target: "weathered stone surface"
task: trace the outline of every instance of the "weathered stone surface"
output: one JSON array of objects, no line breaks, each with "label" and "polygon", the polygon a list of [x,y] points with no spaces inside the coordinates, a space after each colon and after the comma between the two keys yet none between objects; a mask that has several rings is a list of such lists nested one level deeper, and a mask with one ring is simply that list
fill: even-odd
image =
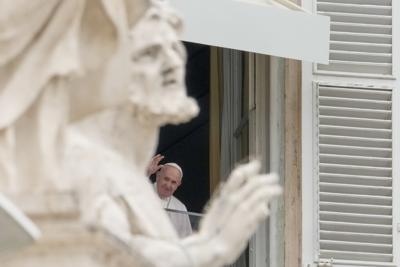
[{"label": "weathered stone surface", "polygon": [[[184,239],[179,239],[145,174],[146,167],[155,149],[160,126],[169,123],[183,123],[199,113],[196,103],[186,95],[184,77],[186,54],[179,39],[182,29],[182,21],[163,1],[152,2],[149,7],[142,0],[67,0],[38,1],[34,4],[23,0],[7,4],[0,0],[0,31],[9,30],[5,36],[15,37],[13,31],[29,35],[10,40],[19,47],[9,46],[7,42],[0,41],[0,52],[7,51],[13,54],[0,63],[0,119],[0,187],[41,229],[43,236],[36,245],[2,260],[2,267],[81,267],[113,266],[152,267],[218,267],[233,262],[245,247],[249,238],[269,212],[267,203],[280,192],[275,175],[259,175],[260,165],[254,161],[236,168],[225,185],[215,197],[207,210],[198,232]],[[145,12],[133,12],[130,8],[141,10]],[[8,22],[14,18],[14,24]]]}]

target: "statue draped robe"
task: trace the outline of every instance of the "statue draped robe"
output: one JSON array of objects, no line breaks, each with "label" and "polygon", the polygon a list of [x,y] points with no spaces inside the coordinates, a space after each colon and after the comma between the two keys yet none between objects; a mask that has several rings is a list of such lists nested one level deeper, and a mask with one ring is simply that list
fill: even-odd
[{"label": "statue draped robe", "polygon": [[[7,0],[0,0],[0,163],[0,191],[15,195],[56,193],[75,189],[69,177],[63,177],[62,166],[66,137],[67,125],[116,106],[127,101],[128,97],[127,93],[128,73],[120,70],[128,70],[123,66],[130,63],[127,54],[127,41],[129,29],[135,24],[149,4],[146,0],[16,0],[11,2]],[[166,215],[156,213],[162,208],[155,198],[148,201],[153,208],[143,212],[142,225],[146,225],[146,220],[164,222],[165,227],[149,227],[153,230],[140,229],[144,235],[176,237]],[[115,197],[124,192],[116,192]]]}]

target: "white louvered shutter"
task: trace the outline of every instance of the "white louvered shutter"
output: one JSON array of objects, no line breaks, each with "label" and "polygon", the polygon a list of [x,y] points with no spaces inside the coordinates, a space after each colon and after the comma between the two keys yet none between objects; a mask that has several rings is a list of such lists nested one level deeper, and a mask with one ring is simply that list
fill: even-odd
[{"label": "white louvered shutter", "polygon": [[317,71],[380,76],[392,76],[392,0],[316,0],[317,4],[317,12],[320,14],[330,16],[331,20],[330,51],[330,65],[317,64]]},{"label": "white louvered shutter", "polygon": [[393,260],[393,254],[392,181],[392,91],[387,89],[373,89],[365,87],[349,87],[317,83],[317,114],[318,130],[317,134],[318,184],[318,231],[319,259],[333,259],[334,263],[351,264],[355,266],[381,266],[385,262],[389,267]]}]

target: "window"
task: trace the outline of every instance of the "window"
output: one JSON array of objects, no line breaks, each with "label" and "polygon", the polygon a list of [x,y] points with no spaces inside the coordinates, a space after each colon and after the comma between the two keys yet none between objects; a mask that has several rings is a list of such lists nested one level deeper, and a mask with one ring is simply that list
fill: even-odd
[{"label": "window", "polygon": [[337,263],[346,263],[355,262],[359,264],[366,263],[393,263],[393,213],[392,136],[392,90],[379,88],[338,86],[319,83],[316,85],[317,105],[317,127],[316,140],[317,144],[316,157],[317,164],[316,175],[318,185],[316,195],[318,206],[317,222],[318,228],[318,257],[323,260],[332,259]]},{"label": "window", "polygon": [[400,241],[399,237],[400,221],[400,172],[400,143],[398,139],[400,127],[400,72],[398,68],[399,56],[399,25],[398,20],[400,11],[399,2],[390,0],[309,0],[304,2],[304,7],[311,10],[314,4],[315,12],[331,17],[330,65],[323,65],[304,62],[302,77],[302,166],[303,262],[304,266],[324,266],[321,262],[331,262],[334,267],[400,266]]}]

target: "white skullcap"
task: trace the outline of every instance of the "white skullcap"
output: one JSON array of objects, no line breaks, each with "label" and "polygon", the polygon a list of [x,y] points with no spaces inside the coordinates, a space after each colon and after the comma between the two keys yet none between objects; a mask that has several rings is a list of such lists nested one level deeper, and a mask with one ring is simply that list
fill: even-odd
[{"label": "white skullcap", "polygon": [[177,164],[173,162],[171,162],[163,164],[163,166],[170,166],[175,168],[179,171],[180,175],[180,179],[184,178],[183,177],[183,172],[180,166]]}]

